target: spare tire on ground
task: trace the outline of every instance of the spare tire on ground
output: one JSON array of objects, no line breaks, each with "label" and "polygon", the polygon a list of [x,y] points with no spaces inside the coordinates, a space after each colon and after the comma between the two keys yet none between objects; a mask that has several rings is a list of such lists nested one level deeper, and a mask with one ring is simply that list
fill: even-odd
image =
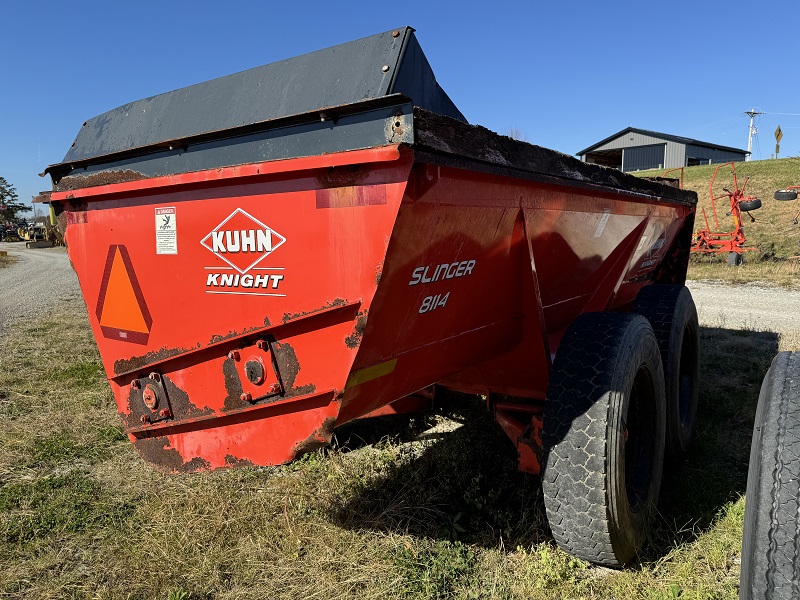
[{"label": "spare tire on ground", "polygon": [[797,199],[797,192],[794,190],[781,190],[774,193],[774,199],[780,201],[789,201]]},{"label": "spare tire on ground", "polygon": [[775,357],[766,375],[761,388],[755,420],[747,481],[740,583],[740,596],[743,600],[800,598],[800,352],[782,352]]}]

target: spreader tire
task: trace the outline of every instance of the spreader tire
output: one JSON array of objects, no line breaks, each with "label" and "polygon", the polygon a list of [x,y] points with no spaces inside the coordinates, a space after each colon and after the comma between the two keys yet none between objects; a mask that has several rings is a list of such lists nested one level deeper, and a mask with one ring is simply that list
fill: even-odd
[{"label": "spreader tire", "polygon": [[800,484],[800,352],[782,352],[775,357],[766,375],[761,388],[755,420],[748,473],[740,582],[740,596],[743,600],[800,598]]},{"label": "spreader tire", "polygon": [[645,542],[655,510],[661,483],[665,438],[665,404],[663,372],[657,339],[647,319],[639,315],[619,313],[587,313],[577,318],[567,330],[556,355],[548,388],[543,418],[544,470],[542,484],[547,517],[555,540],[563,549],[580,558],[609,567],[619,567],[632,561]]},{"label": "spreader tire", "polygon": [[762,201],[756,198],[750,201],[744,201],[739,203],[739,207],[741,211],[749,212],[758,209],[762,207]]},{"label": "spreader tire", "polygon": [[698,402],[699,376],[699,328],[697,311],[689,289],[682,285],[663,285],[657,284],[643,287],[636,298],[634,312],[647,318],[653,328],[659,345],[664,372],[666,400],[666,461],[677,465],[684,460],[692,441]]},{"label": "spreader tire", "polygon": [[797,199],[797,192],[793,190],[787,190],[785,191],[776,191],[774,194],[774,199],[780,201],[789,201]]}]

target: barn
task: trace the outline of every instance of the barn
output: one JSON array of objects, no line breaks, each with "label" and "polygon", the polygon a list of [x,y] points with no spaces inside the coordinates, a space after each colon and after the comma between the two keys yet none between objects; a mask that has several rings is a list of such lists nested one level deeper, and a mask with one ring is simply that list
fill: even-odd
[{"label": "barn", "polygon": [[583,162],[598,164],[619,169],[625,172],[652,169],[666,169],[745,160],[748,151],[678,136],[629,127],[577,153]]}]

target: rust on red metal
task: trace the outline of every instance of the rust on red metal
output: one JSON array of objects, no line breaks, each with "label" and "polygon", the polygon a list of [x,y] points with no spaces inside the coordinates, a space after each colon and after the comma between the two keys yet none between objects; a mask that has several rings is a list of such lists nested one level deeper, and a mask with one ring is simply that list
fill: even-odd
[{"label": "rust on red metal", "polygon": [[357,319],[353,332],[345,338],[345,343],[349,349],[356,349],[360,344],[367,321],[367,316],[366,311],[358,312]]},{"label": "rust on red metal", "polygon": [[316,309],[294,313],[285,313],[281,320],[284,324],[294,320],[307,317],[315,314],[348,306],[350,303],[343,299],[337,298]]},{"label": "rust on red metal", "polygon": [[158,403],[157,397],[155,392],[152,387],[148,384],[143,393],[143,399],[144,403],[149,409],[153,410],[157,407]]},{"label": "rust on red metal", "polygon": [[160,364],[174,357],[185,354],[191,350],[184,348],[176,348],[168,349],[164,347],[158,350],[150,351],[143,355],[115,360],[112,368],[115,375],[119,376],[137,372],[148,366]]},{"label": "rust on red metal", "polygon": [[292,448],[292,452],[295,457],[298,457],[330,444],[332,438],[333,430],[336,424],[336,417],[328,417],[323,422],[320,427],[316,429],[304,440],[296,443]]}]

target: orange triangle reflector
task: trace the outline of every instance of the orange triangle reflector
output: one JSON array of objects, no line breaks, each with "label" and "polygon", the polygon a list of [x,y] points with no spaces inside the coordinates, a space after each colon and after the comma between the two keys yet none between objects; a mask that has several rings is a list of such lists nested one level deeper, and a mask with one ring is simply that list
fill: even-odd
[{"label": "orange triangle reflector", "polygon": [[96,313],[104,337],[133,343],[144,344],[148,341],[152,320],[137,279],[126,247],[122,245],[110,245],[101,284]]}]

